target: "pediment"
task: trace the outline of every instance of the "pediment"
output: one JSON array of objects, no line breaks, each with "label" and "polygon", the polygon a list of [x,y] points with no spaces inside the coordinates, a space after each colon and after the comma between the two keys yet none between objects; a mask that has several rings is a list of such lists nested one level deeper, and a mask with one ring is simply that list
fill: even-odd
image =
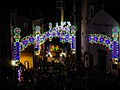
[{"label": "pediment", "polygon": [[116,26],[117,25],[118,26],[119,25],[117,21],[114,19],[106,12],[102,9],[97,13],[96,13],[92,20],[89,22],[89,25],[93,25],[104,26]]}]

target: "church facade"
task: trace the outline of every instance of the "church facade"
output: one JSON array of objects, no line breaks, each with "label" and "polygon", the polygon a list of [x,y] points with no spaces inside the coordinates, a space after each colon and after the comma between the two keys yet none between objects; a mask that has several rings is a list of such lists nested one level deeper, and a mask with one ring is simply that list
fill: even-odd
[{"label": "church facade", "polygon": [[[98,14],[97,12],[95,15],[90,21],[88,25],[88,28],[89,34],[98,34],[105,35],[111,38],[111,39],[113,38],[112,35],[113,31],[111,30],[115,27],[118,27],[119,29],[119,23],[113,18],[105,11],[102,8],[99,12],[98,10]],[[91,62],[95,65],[96,65],[101,69],[105,69],[107,70],[116,72],[116,71],[119,67],[119,62],[118,65],[114,65],[112,59],[112,50],[109,49],[104,45],[97,43],[95,44],[89,44],[90,56],[90,62]],[[92,60],[94,61],[91,61]]]},{"label": "church facade", "polygon": [[81,6],[81,61],[84,61],[84,65],[87,66],[95,66],[101,70],[106,70],[108,71],[117,73],[118,72],[120,68],[119,67],[119,32],[119,22],[112,17],[107,11],[103,2],[101,2],[98,0],[82,0]]}]

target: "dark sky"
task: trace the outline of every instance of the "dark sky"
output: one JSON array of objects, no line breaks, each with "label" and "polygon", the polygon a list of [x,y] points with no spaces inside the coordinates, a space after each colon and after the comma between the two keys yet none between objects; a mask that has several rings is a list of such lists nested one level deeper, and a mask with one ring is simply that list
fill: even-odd
[{"label": "dark sky", "polygon": [[[35,12],[41,12],[49,16],[51,13],[51,15],[55,15],[56,11],[56,0],[11,0],[9,1],[5,0],[1,2],[0,5],[0,10],[5,12],[6,11],[12,10],[14,9],[18,9],[22,11],[23,11],[23,13],[27,14],[25,15],[29,14],[30,9],[32,9],[34,13]],[[106,5],[106,9],[108,12],[109,13],[113,16],[117,18],[118,16],[118,19],[120,15],[118,9],[119,11],[120,6],[119,3],[120,5],[120,0],[103,0],[104,1]],[[65,3],[67,10],[70,9],[71,11],[72,6],[71,2],[73,1],[71,0],[63,0],[67,3]],[[102,1],[102,0],[98,0],[101,1]],[[69,12],[71,12],[70,10]],[[67,11],[66,13],[68,13]]]},{"label": "dark sky", "polygon": [[[29,2],[25,2],[25,0],[16,1],[18,0],[16,0],[13,5],[13,6],[7,8],[10,9],[17,9],[15,8],[23,9],[24,12],[25,10],[25,12],[29,10],[31,9],[29,8],[32,8],[34,12],[38,11],[42,12],[47,15],[49,16],[50,14],[57,15],[55,14],[56,12],[56,0],[39,0],[34,2],[34,0],[29,0]],[[106,10],[110,15],[111,13],[111,17],[112,16],[117,19],[117,18],[120,19],[119,17],[120,17],[119,11],[120,7],[120,0],[103,0],[104,2],[106,5]],[[66,12],[64,13],[68,13],[71,12],[72,4],[71,5],[72,0],[63,0],[67,3],[65,3],[66,7]],[[99,0],[101,1],[103,1],[101,0]]]},{"label": "dark sky", "polygon": [[119,11],[120,7],[120,0],[106,0],[106,9],[105,9],[107,12],[108,13],[115,19],[120,22],[120,15]]},{"label": "dark sky", "polygon": [[[57,9],[56,8],[56,0],[13,0],[15,1],[11,0],[9,2],[6,0],[4,0],[4,1],[0,3],[0,22],[1,24],[4,20],[5,19],[9,18],[7,16],[7,15],[11,9],[12,10],[16,9],[20,10],[20,14],[25,15],[23,16],[29,17],[31,12],[32,12],[32,16],[39,15],[40,15],[40,12],[43,17],[45,16],[49,17],[50,15],[50,17],[55,16],[55,17],[59,14],[56,14],[60,11]],[[105,5],[105,9],[107,13],[111,15],[114,19],[120,22],[120,11],[119,13],[120,5],[120,0],[103,0],[104,1]],[[66,6],[65,10],[65,14],[67,14],[65,18],[69,18],[70,16],[71,14],[72,16],[72,7],[73,7],[71,2],[73,1],[71,0],[63,0],[66,2],[65,5]],[[101,0],[99,0],[99,1],[103,1]]]}]

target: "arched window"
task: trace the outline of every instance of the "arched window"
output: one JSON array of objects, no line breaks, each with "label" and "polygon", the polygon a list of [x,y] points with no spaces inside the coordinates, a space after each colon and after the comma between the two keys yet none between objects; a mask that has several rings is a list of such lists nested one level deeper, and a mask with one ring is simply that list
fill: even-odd
[{"label": "arched window", "polygon": [[24,63],[26,69],[30,68],[29,67],[29,62],[26,60]]}]

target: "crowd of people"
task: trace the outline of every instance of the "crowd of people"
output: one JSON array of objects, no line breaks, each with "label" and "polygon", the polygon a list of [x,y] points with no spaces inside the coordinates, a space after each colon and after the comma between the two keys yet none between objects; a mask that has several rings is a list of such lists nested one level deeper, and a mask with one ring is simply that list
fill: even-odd
[{"label": "crowd of people", "polygon": [[54,65],[50,63],[44,64],[43,67],[39,67],[26,69],[23,69],[22,73],[22,77],[23,77],[21,81],[18,81],[18,74],[17,69],[19,68],[14,68],[14,71],[9,71],[9,74],[8,74],[2,77],[6,77],[3,79],[1,76],[0,81],[0,87],[4,89],[15,90],[103,90],[101,89],[110,90],[115,90],[120,89],[120,74],[116,75],[110,72],[106,71],[100,71],[96,66],[92,66],[86,67],[79,61],[75,60],[73,57],[69,57],[68,59],[67,57],[64,65],[56,63],[54,63]]}]

